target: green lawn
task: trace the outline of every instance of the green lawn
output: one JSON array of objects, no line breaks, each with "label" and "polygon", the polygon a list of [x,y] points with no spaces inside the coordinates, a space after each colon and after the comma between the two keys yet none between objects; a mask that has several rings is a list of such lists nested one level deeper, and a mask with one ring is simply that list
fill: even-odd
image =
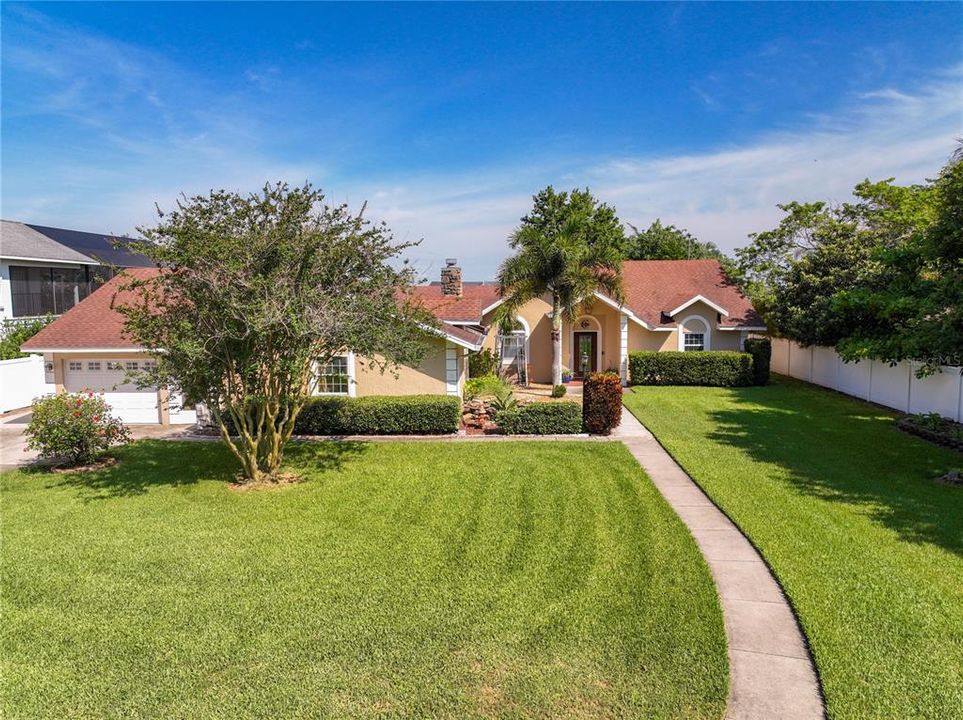
[{"label": "green lawn", "polygon": [[20,472],[2,476],[2,716],[7,717],[154,717],[158,718],[317,717],[510,717],[517,718],[656,717],[721,718],[728,682],[722,617],[707,568],[689,535],[620,443],[456,443],[316,444],[291,447],[288,464],[308,477],[306,482],[278,490],[239,492],[227,486],[234,469],[220,444],[143,441],[120,452],[121,464],[91,475],[67,476]]},{"label": "green lawn", "polygon": [[750,537],[774,570],[798,612],[814,653],[832,718],[931,718],[938,720],[963,717],[963,490],[931,482],[950,467],[963,467],[963,456],[899,432],[891,414],[874,406],[795,381],[778,379],[769,387],[735,389],[659,387],[635,388],[624,402],[691,475]]}]

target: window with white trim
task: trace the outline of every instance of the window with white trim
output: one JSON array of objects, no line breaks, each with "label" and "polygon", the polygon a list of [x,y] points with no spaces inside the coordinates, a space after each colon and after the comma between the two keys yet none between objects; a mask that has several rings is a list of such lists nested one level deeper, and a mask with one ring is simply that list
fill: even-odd
[{"label": "window with white trim", "polygon": [[325,394],[342,394],[347,395],[349,391],[348,356],[335,356],[328,362],[320,365],[318,376],[318,392]]},{"label": "window with white trim", "polygon": [[685,333],[684,338],[683,351],[701,351],[705,350],[705,337],[704,333]]}]

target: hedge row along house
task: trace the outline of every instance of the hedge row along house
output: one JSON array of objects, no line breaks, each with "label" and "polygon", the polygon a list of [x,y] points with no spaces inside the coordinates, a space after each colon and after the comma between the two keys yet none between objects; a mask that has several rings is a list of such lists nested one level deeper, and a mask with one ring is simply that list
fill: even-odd
[{"label": "hedge row along house", "polygon": [[[591,371],[612,370],[628,381],[628,353],[635,351],[699,351],[740,350],[748,334],[767,331],[748,299],[729,281],[716,260],[626,261],[623,268],[624,305],[600,293],[586,300],[584,312],[572,323],[562,323],[562,362],[578,378]],[[539,383],[551,382],[551,305],[548,298],[533,300],[520,309],[514,329],[501,328],[495,317],[501,301],[496,282],[464,282],[456,260],[447,260],[439,281],[411,288],[414,300],[433,312],[439,322],[431,334],[431,350],[419,367],[402,367],[395,373],[367,369],[365,360],[348,351],[322,368],[316,394],[351,396],[429,394],[461,395],[468,377],[468,353],[485,349],[498,352],[507,373]],[[116,413],[128,423],[193,424],[197,412],[164,389],[141,389],[129,382],[126,373],[153,361],[149,350],[132,343],[123,333],[124,318],[113,308],[130,300],[121,288],[125,277],[120,274],[21,346],[25,352],[44,354],[51,381],[59,392],[87,389],[102,392]],[[147,267],[125,271],[138,278],[159,271]]]}]

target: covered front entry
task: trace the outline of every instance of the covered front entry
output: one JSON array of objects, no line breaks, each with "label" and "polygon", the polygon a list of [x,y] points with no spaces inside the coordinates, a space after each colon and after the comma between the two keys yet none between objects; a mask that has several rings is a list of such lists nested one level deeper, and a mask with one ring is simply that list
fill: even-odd
[{"label": "covered front entry", "polygon": [[594,331],[578,331],[573,333],[573,370],[575,377],[582,378],[588,373],[598,371],[597,363],[598,353],[598,333]]}]

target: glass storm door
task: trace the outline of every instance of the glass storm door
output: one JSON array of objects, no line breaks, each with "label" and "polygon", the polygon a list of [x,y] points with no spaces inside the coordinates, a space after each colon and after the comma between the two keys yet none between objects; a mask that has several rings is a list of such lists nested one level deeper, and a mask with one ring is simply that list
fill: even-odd
[{"label": "glass storm door", "polygon": [[574,372],[577,377],[584,377],[585,373],[597,371],[597,332],[574,332],[575,364]]}]

